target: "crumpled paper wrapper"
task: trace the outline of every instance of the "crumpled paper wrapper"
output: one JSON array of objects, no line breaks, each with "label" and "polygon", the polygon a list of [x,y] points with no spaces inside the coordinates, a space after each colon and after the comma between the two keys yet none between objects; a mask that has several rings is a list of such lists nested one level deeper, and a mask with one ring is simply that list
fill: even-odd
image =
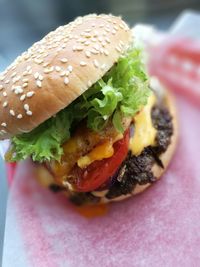
[{"label": "crumpled paper wrapper", "polygon": [[[6,223],[3,259],[3,267],[84,267],[88,266],[123,267],[144,267],[200,266],[200,256],[199,252],[200,242],[200,156],[200,144],[199,140],[200,130],[200,109],[198,105],[193,105],[182,91],[178,90],[180,95],[176,95],[179,116],[180,136],[177,150],[169,167],[164,176],[144,193],[128,200],[110,205],[106,215],[89,219],[82,216],[73,207],[62,195],[56,195],[47,190],[40,187],[34,177],[34,167],[29,160],[18,165],[9,195]],[[166,64],[158,64],[151,60],[151,73],[159,75],[158,67],[165,71]],[[167,71],[161,78],[163,82],[167,84]],[[188,94],[194,98],[192,87]],[[180,85],[183,76],[180,76],[178,83]],[[186,70],[185,75],[189,74]]]}]

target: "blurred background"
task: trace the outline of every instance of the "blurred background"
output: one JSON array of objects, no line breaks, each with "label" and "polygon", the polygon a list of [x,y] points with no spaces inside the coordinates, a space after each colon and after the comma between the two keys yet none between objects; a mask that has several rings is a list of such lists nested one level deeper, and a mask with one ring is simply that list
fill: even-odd
[{"label": "blurred background", "polygon": [[166,1],[162,0],[104,0],[97,1],[91,0],[75,0],[71,1],[65,0],[33,0],[0,0],[0,71],[20,53],[29,47],[34,42],[38,40],[50,31],[54,29],[59,25],[65,24],[72,20],[77,16],[94,12],[99,13],[112,13],[116,15],[121,15],[131,26],[138,22],[154,24],[160,29],[166,30],[170,25],[181,12],[186,9],[192,9],[196,10],[200,9],[200,0],[170,0]]},{"label": "blurred background", "polygon": [[[15,57],[25,50],[35,42],[41,38],[47,33],[60,25],[65,24],[74,19],[75,17],[93,12],[98,13],[112,13],[115,15],[120,15],[132,26],[138,22],[143,23],[151,24],[162,30],[167,30],[181,12],[186,9],[200,10],[200,0],[170,0],[166,1],[158,0],[125,0],[121,1],[117,0],[102,0],[98,1],[90,0],[75,0],[71,1],[65,0],[33,0],[0,0],[0,71],[1,71],[12,62]],[[5,168],[2,160],[0,158],[0,244],[0,260],[2,250],[6,203],[7,195],[7,185],[5,177]]]}]

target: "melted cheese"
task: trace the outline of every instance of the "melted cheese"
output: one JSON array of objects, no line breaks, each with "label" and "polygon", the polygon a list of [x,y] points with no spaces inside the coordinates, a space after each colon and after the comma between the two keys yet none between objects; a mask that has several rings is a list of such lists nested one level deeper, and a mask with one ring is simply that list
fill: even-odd
[{"label": "melted cheese", "polygon": [[102,159],[111,157],[114,153],[113,144],[114,143],[110,141],[106,141],[106,142],[94,148],[91,152],[84,156],[80,158],[77,162],[77,163],[80,168],[84,168],[91,164],[94,161],[98,160],[102,160]]},{"label": "melted cheese", "polygon": [[156,130],[153,126],[151,116],[151,111],[153,106],[154,106],[156,99],[154,95],[153,94],[149,97],[147,105],[145,106],[141,112],[134,117],[134,134],[132,138],[130,140],[129,147],[132,152],[134,155],[138,155],[142,152],[144,148],[150,145],[154,145],[155,144]]},{"label": "melted cheese", "polygon": [[105,158],[109,158],[113,156],[114,153],[113,144],[119,140],[123,138],[123,134],[119,133],[112,137],[114,138],[110,138],[106,140],[105,141],[103,144],[99,145],[86,155],[78,159],[77,164],[80,168],[85,168],[91,164],[93,162],[97,160],[101,160]]}]

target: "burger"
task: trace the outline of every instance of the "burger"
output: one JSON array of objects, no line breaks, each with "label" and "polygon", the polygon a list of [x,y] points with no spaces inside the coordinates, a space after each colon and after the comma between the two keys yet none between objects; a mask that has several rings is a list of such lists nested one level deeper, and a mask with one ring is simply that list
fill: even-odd
[{"label": "burger", "polygon": [[162,175],[171,159],[175,148],[177,137],[175,107],[171,96],[164,90],[153,90],[144,66],[142,52],[135,44],[134,35],[126,24],[121,18],[110,15],[101,15],[92,14],[83,17],[79,17],[74,21],[51,32],[16,59],[0,76],[0,139],[10,139],[10,146],[5,156],[7,162],[17,162],[30,157],[38,171],[38,180],[45,186],[56,192],[63,191],[71,201],[78,205],[102,203],[121,200],[141,192],[153,183]]}]

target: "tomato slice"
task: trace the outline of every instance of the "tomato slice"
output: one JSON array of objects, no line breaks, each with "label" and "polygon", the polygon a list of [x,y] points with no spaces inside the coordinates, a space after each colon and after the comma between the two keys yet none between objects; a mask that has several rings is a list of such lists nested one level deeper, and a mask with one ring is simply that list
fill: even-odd
[{"label": "tomato slice", "polygon": [[88,192],[96,189],[106,182],[110,177],[114,175],[118,168],[124,160],[126,157],[128,152],[129,138],[129,131],[128,129],[125,133],[124,138],[118,141],[113,145],[114,151],[115,151],[113,156],[109,158],[101,160],[102,161],[96,161],[91,164],[86,168],[82,169],[77,166],[73,169],[70,175],[71,176],[75,178],[76,183],[74,186],[76,191],[83,192]]}]

